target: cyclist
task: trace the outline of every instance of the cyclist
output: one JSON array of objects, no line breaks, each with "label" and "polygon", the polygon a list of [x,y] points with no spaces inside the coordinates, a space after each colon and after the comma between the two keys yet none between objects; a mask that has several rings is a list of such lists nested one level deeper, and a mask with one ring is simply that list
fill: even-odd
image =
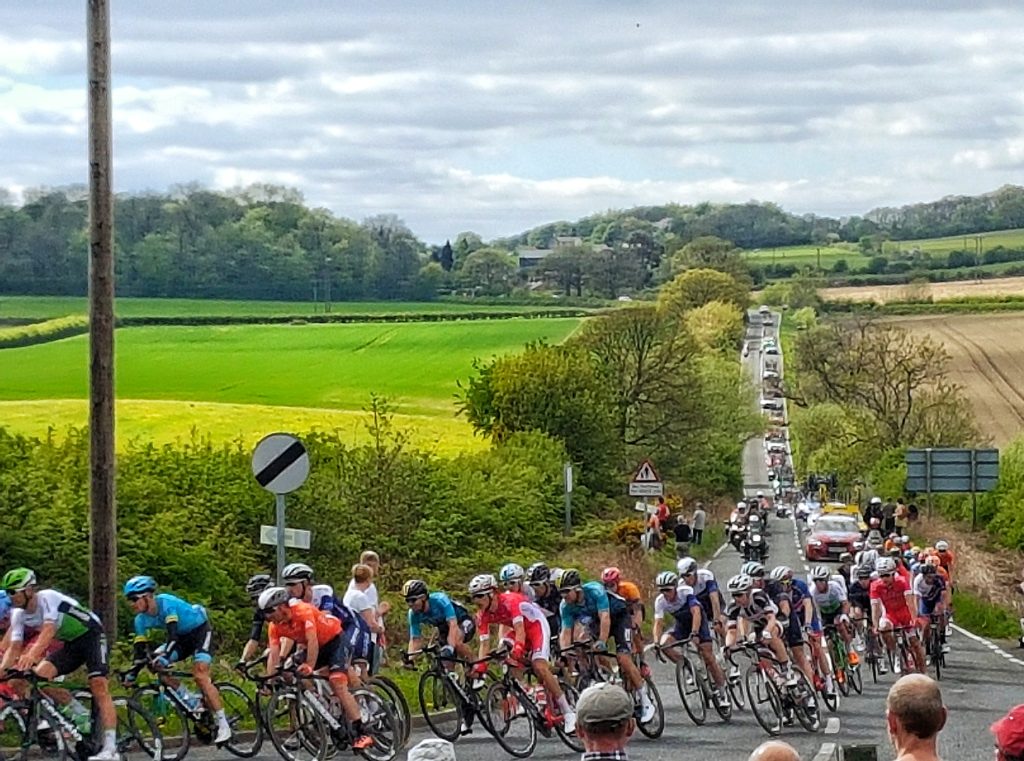
[{"label": "cyclist", "polygon": [[[871,573],[867,568],[856,567],[854,571],[854,576],[847,590],[847,595],[850,606],[851,619],[856,628],[869,626],[870,620],[870,595]],[[884,658],[879,663],[879,670],[886,673]],[[859,628],[862,633],[865,629]]]},{"label": "cyclist", "polygon": [[[921,567],[920,572],[914,579],[913,588],[918,600],[918,624],[922,631],[927,632],[933,615],[941,616],[949,610],[950,596],[949,586],[937,572],[938,556],[930,556]],[[940,626],[940,639],[943,653],[949,653],[949,647],[946,641],[946,629],[944,620]]]},{"label": "cyclist", "polygon": [[[834,689],[831,677],[831,672],[820,646],[821,629],[817,614],[813,604],[808,586],[801,579],[795,579],[792,569],[787,566],[777,566],[770,574],[770,592],[788,626],[784,623],[786,630],[786,643],[798,668],[804,673],[810,683],[817,685],[813,667],[804,648],[805,644],[809,646],[812,658],[818,659],[819,668],[825,677],[825,690],[831,694]],[[821,660],[825,660],[825,666],[821,665]]]},{"label": "cyclist", "polygon": [[704,617],[720,634],[724,633],[723,598],[715,577],[710,569],[699,567],[697,561],[691,557],[684,557],[677,562],[677,572],[681,581],[691,588],[694,594],[704,611]]},{"label": "cyclist", "polygon": [[[725,692],[725,677],[713,652],[711,635],[703,608],[688,585],[680,582],[678,575],[668,570],[658,574],[655,580],[659,593],[655,601],[652,639],[662,645],[669,645],[678,641],[685,641],[696,635],[698,639],[698,649],[716,688],[720,702],[728,702]],[[663,651],[672,661],[678,662],[681,657],[678,649],[673,648]],[[674,625],[671,631],[663,632],[666,612],[674,618]]]},{"label": "cyclist", "polygon": [[421,627],[424,623],[432,625],[437,629],[439,639],[444,643],[439,654],[444,658],[450,658],[457,654],[465,660],[472,660],[473,655],[466,644],[473,639],[476,631],[474,620],[463,606],[454,602],[443,592],[429,592],[427,585],[423,580],[413,579],[405,582],[402,592],[408,606],[409,652],[420,650],[422,635]]},{"label": "cyclist", "polygon": [[779,610],[764,590],[754,588],[753,579],[745,574],[740,574],[728,580],[727,589],[733,599],[726,612],[728,630],[726,637],[726,648],[734,648],[739,637],[749,637],[755,641],[763,641],[771,651],[782,667],[786,683],[791,686],[796,685],[796,677],[792,670],[792,664],[782,639],[784,627],[778,618]]},{"label": "cyclist", "polygon": [[[72,672],[84,664],[87,670],[90,691],[97,706],[103,731],[102,748],[90,761],[119,761],[116,745],[117,716],[109,690],[106,640],[101,622],[97,615],[74,599],[54,589],[38,589],[36,574],[28,568],[16,568],[6,573],[0,582],[0,589],[8,593],[12,607],[7,638],[9,646],[0,662],[0,673],[15,668],[20,671],[32,670],[41,678],[49,681]],[[25,629],[36,629],[40,632],[29,646],[25,647]],[[49,646],[55,640],[63,643],[59,650],[46,655]]]},{"label": "cyclist", "polygon": [[[270,648],[267,665],[268,677],[276,674],[281,660],[294,647],[302,650],[302,661],[297,670],[302,677],[327,670],[331,688],[352,728],[354,750],[368,749],[373,743],[372,738],[364,733],[359,707],[348,688],[348,665],[346,661],[346,649],[341,620],[309,603],[294,599],[291,593],[283,587],[269,587],[261,593],[258,603],[270,624],[269,629]],[[282,647],[282,639],[290,642]]]},{"label": "cyclist", "polygon": [[955,563],[955,553],[951,550],[948,542],[944,540],[938,540],[935,544],[935,553],[939,561],[939,566],[946,570],[951,584],[953,576],[953,570]]},{"label": "cyclist", "polygon": [[[925,663],[923,649],[914,624],[912,610],[918,609],[913,591],[896,572],[895,565],[891,558],[880,558],[877,563],[878,578],[873,581],[870,588],[870,593],[873,627],[881,636],[889,653],[896,656],[896,644],[893,632],[893,627],[902,627],[907,629],[908,638],[918,670],[923,673]],[[901,672],[899,657],[893,657],[895,674]]]},{"label": "cyclist", "polygon": [[[341,622],[345,644],[344,655],[347,667],[353,667],[356,662],[368,664],[372,661],[372,639],[370,626],[364,618],[345,605],[335,597],[333,588],[329,585],[312,583],[314,573],[311,567],[302,563],[294,563],[285,567],[282,572],[282,580],[285,587],[294,600],[310,604],[319,609],[329,613]],[[359,676],[354,670],[349,675],[358,684]]]},{"label": "cyclist", "polygon": [[508,563],[501,568],[499,572],[499,577],[505,589],[525,596],[532,601],[534,599],[533,595],[533,591],[525,582],[525,572],[522,566],[515,563]]},{"label": "cyclist", "polygon": [[621,579],[621,570],[617,567],[609,567],[602,570],[601,581],[607,591],[622,597],[625,601],[630,615],[632,627],[634,650],[638,652],[642,649],[643,644],[642,631],[642,624],[645,618],[645,610],[639,588],[635,583]]},{"label": "cyclist", "polygon": [[617,595],[608,593],[600,582],[588,582],[584,584],[578,571],[574,569],[565,569],[559,583],[559,591],[562,598],[560,609],[561,624],[560,643],[563,650],[572,644],[575,625],[580,622],[593,638],[593,649],[599,653],[606,653],[608,637],[614,638],[616,659],[630,689],[640,692],[639,722],[646,723],[655,717],[656,709],[649,697],[639,670],[631,657],[632,649],[630,619],[625,601]]},{"label": "cyclist", "polygon": [[849,552],[842,552],[839,557],[839,565],[832,577],[841,580],[845,587],[848,588],[852,580],[854,565],[854,556]]},{"label": "cyclist", "polygon": [[834,578],[827,567],[817,566],[810,571],[810,578],[813,584],[811,592],[812,600],[820,615],[823,629],[832,626],[836,628],[845,644],[850,665],[854,666],[859,663],[859,657],[852,645],[852,628],[850,624],[850,606],[847,595],[847,590],[841,581]]},{"label": "cyclist", "polygon": [[[232,731],[227,721],[219,691],[212,681],[210,674],[212,659],[212,631],[206,611],[202,606],[189,603],[169,593],[156,594],[157,584],[154,578],[144,575],[131,577],[125,584],[123,591],[134,614],[134,649],[135,667],[130,673],[132,680],[140,668],[148,662],[154,671],[165,671],[175,662],[193,657],[193,676],[217,722],[218,727],[215,744],[221,744],[231,739]],[[150,652],[152,632],[164,629],[165,641]]]},{"label": "cyclist", "polygon": [[263,631],[266,621],[263,611],[259,608],[258,601],[260,594],[272,584],[271,575],[264,573],[259,573],[250,577],[245,586],[246,591],[254,607],[254,611],[248,639],[243,649],[242,654],[237,666],[241,666],[255,658],[260,649],[263,637]]},{"label": "cyclist", "polygon": [[576,719],[575,714],[551,669],[550,662],[550,631],[543,611],[523,595],[512,591],[499,592],[497,580],[491,574],[482,574],[473,578],[469,585],[469,593],[477,609],[477,626],[480,641],[478,661],[473,668],[475,674],[481,678],[486,671],[488,663],[483,660],[489,653],[491,628],[495,625],[513,631],[514,637],[510,655],[513,660],[521,663],[529,656],[533,670],[557,705],[563,717],[565,731],[571,733],[575,731]]},{"label": "cyclist", "polygon": [[546,616],[553,643],[557,647],[557,636],[560,626],[560,605],[561,599],[555,578],[561,574],[560,569],[550,569],[544,562],[536,562],[529,567],[526,572],[526,578],[529,585],[534,594],[534,603],[540,607]]}]

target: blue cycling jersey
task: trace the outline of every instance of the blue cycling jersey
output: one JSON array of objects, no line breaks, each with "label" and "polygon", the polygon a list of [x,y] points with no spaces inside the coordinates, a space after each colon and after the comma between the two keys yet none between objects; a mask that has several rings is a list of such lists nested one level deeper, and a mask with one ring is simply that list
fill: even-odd
[{"label": "blue cycling jersey", "polygon": [[344,604],[341,600],[334,596],[334,589],[329,585],[313,585],[312,590],[312,604],[319,609],[332,615],[341,621],[343,629],[347,632],[358,630],[368,633],[370,632],[369,625],[363,617]]},{"label": "blue cycling jersey", "polygon": [[790,588],[791,610],[791,620],[801,625],[805,624],[803,600],[808,599],[812,600],[812,614],[811,623],[814,624],[818,622],[818,613],[816,608],[813,604],[813,599],[808,586],[803,580],[794,578],[791,583]]},{"label": "blue cycling jersey", "polygon": [[194,605],[173,595],[166,593],[161,593],[154,596],[157,607],[156,615],[152,615],[147,612],[136,614],[134,621],[134,629],[136,636],[136,641],[147,641],[150,632],[156,630],[166,630],[168,624],[175,623],[179,634],[186,634],[206,624],[208,620],[205,609],[199,605]]},{"label": "blue cycling jersey", "polygon": [[408,621],[410,638],[421,638],[421,624],[427,624],[437,627],[441,627],[450,619],[461,621],[469,617],[468,613],[462,606],[452,602],[448,595],[442,592],[433,592],[428,595],[426,609],[422,612],[417,612],[409,608],[408,613]]},{"label": "blue cycling jersey", "polygon": [[583,596],[580,602],[575,604],[568,604],[564,598],[560,604],[561,628],[566,629],[571,629],[577,621],[584,621],[588,619],[596,619],[600,612],[608,612],[612,617],[626,612],[626,603],[624,599],[613,593],[609,593],[600,582],[592,581],[582,585]]}]

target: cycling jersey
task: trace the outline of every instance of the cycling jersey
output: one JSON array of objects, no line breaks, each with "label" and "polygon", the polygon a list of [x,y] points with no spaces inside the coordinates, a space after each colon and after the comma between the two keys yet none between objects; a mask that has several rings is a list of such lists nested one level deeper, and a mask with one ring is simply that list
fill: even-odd
[{"label": "cycling jersey", "polygon": [[702,614],[700,626],[697,632],[693,632],[693,609],[700,609],[703,614],[703,609],[699,601],[693,593],[693,589],[681,582],[677,587],[675,599],[670,601],[664,594],[659,594],[655,601],[655,620],[662,620],[666,613],[672,616],[676,621],[671,635],[678,640],[687,639],[694,633],[698,634],[700,642],[710,642],[710,631],[707,617]]},{"label": "cycling jersey", "polygon": [[582,585],[582,597],[579,603],[570,604],[563,598],[560,603],[561,629],[571,629],[577,621],[585,623],[589,625],[598,619],[600,612],[607,612],[614,618],[626,612],[626,603],[623,598],[613,593],[608,593],[600,582],[588,582]]},{"label": "cycling jersey", "polygon": [[477,613],[477,625],[481,640],[488,640],[491,625],[513,626],[517,623],[523,623],[526,635],[526,643],[534,658],[550,658],[550,630],[543,611],[523,595],[512,592],[504,592],[497,595],[497,602],[494,610],[486,609]]},{"label": "cycling jersey", "polygon": [[951,549],[944,552],[937,550],[936,555],[939,559],[939,565],[951,574],[955,562],[955,554]]},{"label": "cycling jersey", "polygon": [[169,624],[176,624],[178,634],[186,634],[202,626],[208,622],[206,611],[202,606],[189,603],[173,595],[166,593],[162,593],[154,596],[157,609],[155,614],[144,612],[136,614],[134,621],[135,641],[140,642],[148,641],[152,631],[162,629],[166,630]]},{"label": "cycling jersey", "polygon": [[827,618],[831,622],[843,609],[843,605],[847,600],[847,593],[842,583],[833,579],[828,582],[824,591],[819,591],[817,584],[813,585],[811,593],[812,600],[823,618]]},{"label": "cycling jersey", "polygon": [[639,588],[633,582],[625,581],[620,581],[617,586],[615,593],[624,599],[628,605],[634,606],[638,606],[642,605],[642,597]]},{"label": "cycling jersey", "polygon": [[24,642],[26,628],[39,630],[47,623],[56,625],[55,639],[64,642],[70,642],[88,633],[102,633],[102,623],[95,613],[81,605],[77,600],[51,588],[37,591],[34,597],[36,605],[34,612],[23,608],[15,608],[11,609],[10,630],[9,628],[11,642]]},{"label": "cycling jersey", "polygon": [[945,581],[937,574],[932,574],[930,578],[922,574],[915,578],[913,588],[919,599],[918,614],[922,616],[931,616],[936,607],[942,600],[946,585]]},{"label": "cycling jersey", "polygon": [[269,629],[269,641],[272,648],[279,647],[281,638],[286,638],[300,645],[306,645],[309,632],[315,632],[318,645],[322,646],[338,637],[342,630],[341,622],[334,616],[307,603],[300,601],[293,601],[289,608],[289,619],[280,623],[271,623]]},{"label": "cycling jersey", "polygon": [[[369,624],[359,615],[335,597],[333,587],[325,584],[312,585],[312,593],[311,604],[315,607],[332,615],[341,622],[345,630],[353,633],[357,631],[365,635],[368,640],[370,633]],[[297,602],[297,598],[293,598],[290,604]]]},{"label": "cycling jersey", "polygon": [[410,638],[418,638],[422,637],[421,624],[428,624],[440,629],[447,629],[447,622],[451,619],[456,619],[460,624],[468,619],[472,620],[467,610],[459,604],[453,602],[444,592],[434,592],[429,594],[424,612],[417,612],[409,608],[408,613],[408,621]]},{"label": "cycling jersey", "polygon": [[734,626],[741,617],[759,628],[764,626],[767,622],[768,616],[778,614],[778,608],[765,591],[756,589],[750,592],[748,601],[746,605],[741,605],[734,599],[727,609],[726,614],[730,627]]},{"label": "cycling jersey", "polygon": [[848,599],[852,606],[858,607],[865,611],[870,609],[870,582],[866,585],[861,583],[860,579],[856,579],[850,583],[847,594]]},{"label": "cycling jersey", "polygon": [[911,614],[906,595],[911,590],[901,576],[893,576],[891,584],[882,579],[878,579],[872,582],[869,595],[872,601],[877,600],[881,603],[885,617],[898,626],[911,626]]}]

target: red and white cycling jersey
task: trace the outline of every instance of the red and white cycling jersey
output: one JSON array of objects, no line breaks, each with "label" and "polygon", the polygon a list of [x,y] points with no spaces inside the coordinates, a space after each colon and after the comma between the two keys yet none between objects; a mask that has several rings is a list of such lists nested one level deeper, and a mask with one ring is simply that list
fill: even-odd
[{"label": "red and white cycling jersey", "polygon": [[550,658],[550,631],[544,611],[539,606],[527,599],[524,595],[512,592],[503,592],[498,594],[493,610],[486,609],[477,613],[477,627],[481,640],[488,640],[491,625],[512,627],[517,623],[522,623],[526,631],[527,645],[532,654],[532,659]]}]

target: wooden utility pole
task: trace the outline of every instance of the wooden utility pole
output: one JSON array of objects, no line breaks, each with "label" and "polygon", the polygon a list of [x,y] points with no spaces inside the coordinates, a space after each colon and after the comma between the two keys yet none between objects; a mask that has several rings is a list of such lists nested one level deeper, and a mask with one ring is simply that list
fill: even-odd
[{"label": "wooden utility pole", "polygon": [[111,643],[116,632],[117,573],[115,478],[114,379],[114,295],[111,82],[110,71],[110,21],[109,0],[87,0],[87,33],[89,139],[90,331],[90,598],[92,607],[102,618]]}]

